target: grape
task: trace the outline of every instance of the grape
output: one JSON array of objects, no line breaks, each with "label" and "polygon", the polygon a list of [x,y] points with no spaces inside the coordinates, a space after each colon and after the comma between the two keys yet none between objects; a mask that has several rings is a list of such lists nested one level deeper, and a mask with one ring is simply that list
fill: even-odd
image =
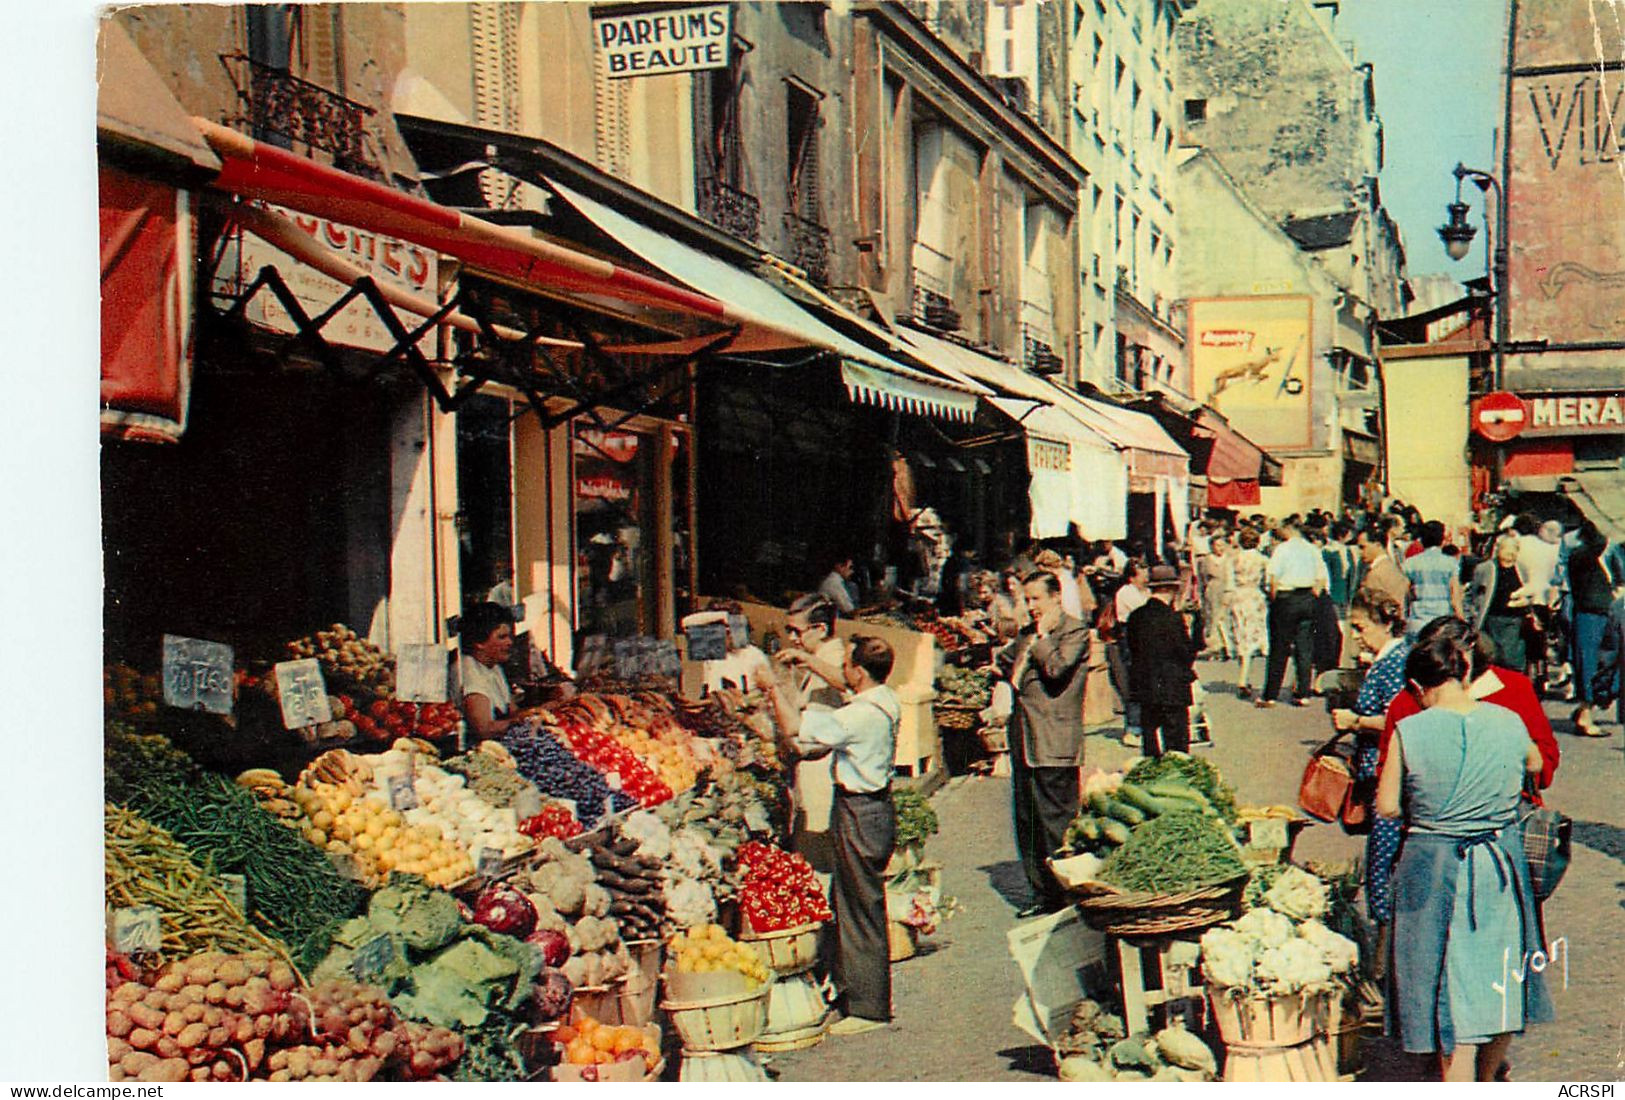
[{"label": "grape", "polygon": [[614,811],[619,812],[635,805],[635,800],[623,792],[611,790],[602,775],[576,757],[557,739],[545,730],[520,724],[511,728],[501,741],[516,761],[519,772],[546,794],[573,801],[577,808],[577,819],[590,829],[602,815],[605,799],[610,798]]}]

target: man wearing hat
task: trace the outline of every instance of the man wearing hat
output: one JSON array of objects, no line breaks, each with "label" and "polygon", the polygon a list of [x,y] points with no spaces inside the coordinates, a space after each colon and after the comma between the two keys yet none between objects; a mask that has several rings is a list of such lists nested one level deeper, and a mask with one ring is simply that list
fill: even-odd
[{"label": "man wearing hat", "polygon": [[1157,565],[1150,570],[1151,599],[1131,613],[1124,628],[1129,655],[1130,697],[1139,704],[1143,750],[1146,756],[1157,757],[1168,751],[1188,751],[1190,746],[1189,709],[1192,703],[1195,653],[1182,616],[1173,606],[1182,585],[1177,568]]}]

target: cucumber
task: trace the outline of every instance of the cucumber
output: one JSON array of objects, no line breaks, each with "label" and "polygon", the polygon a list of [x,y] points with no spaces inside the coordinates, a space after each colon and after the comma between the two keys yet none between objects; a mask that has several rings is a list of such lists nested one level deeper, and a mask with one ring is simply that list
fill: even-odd
[{"label": "cucumber", "polygon": [[1073,828],[1088,841],[1099,841],[1101,837],[1101,822],[1095,817],[1090,815],[1078,818],[1073,824]]},{"label": "cucumber", "polygon": [[1117,789],[1115,797],[1118,801],[1133,806],[1149,816],[1155,816],[1163,812],[1162,805],[1147,791],[1133,784],[1123,782]]},{"label": "cucumber", "polygon": [[1111,801],[1111,797],[1101,791],[1097,791],[1089,797],[1089,805],[1094,813],[1103,817],[1107,814]]},{"label": "cucumber", "polygon": [[1110,844],[1121,845],[1129,839],[1130,831],[1127,825],[1117,820],[1106,820],[1101,825],[1102,839]]},{"label": "cucumber", "polygon": [[1147,814],[1131,804],[1121,801],[1111,801],[1107,811],[1108,816],[1130,826],[1135,826],[1144,822],[1147,818]]}]

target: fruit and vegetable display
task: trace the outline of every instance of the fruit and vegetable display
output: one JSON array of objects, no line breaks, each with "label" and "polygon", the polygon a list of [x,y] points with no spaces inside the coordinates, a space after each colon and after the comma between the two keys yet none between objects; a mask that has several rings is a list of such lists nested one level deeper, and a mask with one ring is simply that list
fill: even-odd
[{"label": "fruit and vegetable display", "polygon": [[668,943],[672,967],[678,974],[706,974],[732,972],[740,973],[752,987],[771,981],[772,973],[755,950],[732,939],[721,926],[708,922],[676,935]]},{"label": "fruit and vegetable display", "polygon": [[379,741],[391,741],[404,737],[417,737],[431,740],[450,736],[456,732],[462,717],[458,706],[452,702],[430,703],[403,702],[385,698],[376,699],[361,709],[347,696],[339,696],[340,707],[335,707],[335,717],[349,717],[363,737]]},{"label": "fruit and vegetable display", "polygon": [[714,739],[723,758],[735,768],[758,768],[768,773],[776,773],[780,767],[774,720],[761,692],[745,692],[735,689],[711,690],[700,702],[681,701],[674,713],[675,719],[697,738]]},{"label": "fruit and vegetable display", "polygon": [[374,769],[367,759],[340,749],[325,753],[304,770],[291,795],[306,817],[302,835],[313,845],[326,851],[360,881],[373,886],[395,871],[420,875],[435,886],[450,886],[472,875],[475,866],[466,847],[437,823],[421,820],[414,824],[404,813],[391,807],[387,795],[378,793]]},{"label": "fruit and vegetable display", "polygon": [[533,846],[531,839],[519,831],[519,819],[514,807],[497,807],[470,788],[464,776],[440,767],[411,740],[399,740],[385,753],[361,757],[373,772],[368,791],[388,804],[393,790],[400,796],[411,790],[408,800],[417,802],[400,813],[409,826],[438,831],[442,837],[455,842],[476,862],[483,851],[499,852],[506,860],[521,855]]},{"label": "fruit and vegetable display", "polygon": [[937,705],[966,708],[979,711],[988,707],[992,701],[993,678],[992,673],[984,669],[966,669],[951,665],[945,665],[936,680]]},{"label": "fruit and vegetable display", "polygon": [[559,802],[544,807],[541,811],[520,822],[519,831],[524,835],[533,839],[551,838],[566,839],[579,835],[583,830],[583,826],[568,807]]},{"label": "fruit and vegetable display", "polygon": [[1248,873],[1231,832],[1221,822],[1197,810],[1177,810],[1150,818],[1131,832],[1128,839],[1107,858],[1100,872],[1100,880],[1130,892],[1173,893],[1233,880]]},{"label": "fruit and vegetable display", "polygon": [[751,841],[741,846],[737,856],[740,879],[740,911],[750,930],[758,935],[831,920],[831,912],[825,895],[810,864],[801,856],[758,841]]},{"label": "fruit and vegetable display", "polygon": [[621,787],[646,807],[669,800],[675,792],[690,789],[698,778],[699,766],[694,754],[691,734],[678,722],[670,705],[659,696],[643,695],[583,694],[542,708],[538,716],[574,753],[606,775],[613,773],[619,776]]},{"label": "fruit and vegetable display", "polygon": [[1211,1049],[1202,1040],[1181,1026],[1171,1026],[1154,1033],[1126,1034],[1121,1016],[1107,1013],[1095,1000],[1087,999],[1077,1005],[1066,1031],[1055,1044],[1058,1073],[1062,1081],[1098,1083],[1148,1081],[1211,1082],[1217,1077],[1217,1061]]},{"label": "fruit and vegetable display", "polygon": [[623,937],[633,941],[658,938],[666,918],[661,859],[639,852],[640,841],[634,837],[595,832],[581,836],[578,842],[584,842],[584,851],[594,866],[596,882],[610,894],[609,914],[619,926]]},{"label": "fruit and vegetable display", "polygon": [[117,663],[105,667],[103,673],[103,692],[104,712],[109,719],[145,720],[155,716],[162,701],[162,686],[158,675],[143,674],[129,665]]},{"label": "fruit and vegetable display", "polygon": [[561,1047],[561,1060],[570,1066],[586,1067],[581,1076],[583,1080],[598,1080],[596,1068],[619,1062],[636,1061],[644,1075],[650,1072],[660,1063],[660,1050],[651,1032],[635,1027],[603,1024],[586,1015],[577,1014],[569,1024],[558,1029],[554,1034],[554,1040]]},{"label": "fruit and vegetable display", "polygon": [[1147,788],[1154,786],[1161,787],[1175,797],[1189,797],[1185,789],[1199,794],[1227,823],[1235,823],[1238,810],[1234,792],[1223,780],[1217,768],[1205,759],[1182,752],[1168,752],[1159,757],[1142,759],[1125,776],[1126,781]]},{"label": "fruit and vegetable display", "polygon": [[499,741],[484,741],[474,750],[444,760],[440,766],[447,771],[463,776],[469,789],[492,805],[501,808],[513,807],[525,817],[537,813],[536,806],[545,805],[540,792],[528,779],[519,774],[514,758]]},{"label": "fruit and vegetable display", "polygon": [[536,863],[507,880],[507,886],[521,893],[534,912],[534,926],[526,940],[542,950],[549,966],[558,968],[574,987],[601,987],[626,975],[633,965],[624,941],[622,927],[611,915],[613,896],[605,886],[599,884],[597,867],[585,853],[573,851],[557,838],[547,838],[538,844]]},{"label": "fruit and vegetable display", "polygon": [[[1215,829],[1192,832],[1192,824],[1183,816],[1154,828],[1137,849],[1155,840],[1155,850],[1166,850],[1172,837],[1199,838],[1204,852],[1216,859],[1219,854],[1213,846],[1214,837],[1228,837],[1236,812],[1234,795],[1209,763],[1182,753],[1169,753],[1160,758],[1144,760],[1126,774],[1095,773],[1084,782],[1081,813],[1069,824],[1064,840],[1063,854],[1085,852],[1107,857],[1127,843],[1136,831],[1161,818],[1194,814],[1211,819]],[[1198,861],[1194,861],[1175,876],[1180,882],[1205,877]],[[1119,864],[1119,873],[1135,879],[1144,878],[1140,871],[1129,872],[1129,866],[1140,864],[1145,851],[1138,851],[1129,865]],[[1237,851],[1233,838],[1225,841],[1232,853]]]},{"label": "fruit and vegetable display", "polygon": [[529,723],[519,723],[509,729],[501,742],[514,759],[519,773],[534,784],[542,793],[571,803],[577,820],[589,828],[594,827],[607,808],[617,813],[638,805],[637,800],[627,793],[610,785],[599,771],[576,757],[562,742],[544,727]]},{"label": "fruit and vegetable display", "polygon": [[188,849],[195,862],[211,867],[214,872],[239,874],[246,878],[250,920],[297,952],[309,937],[333,922],[353,915],[364,899],[360,888],[343,877],[321,851],[262,808],[253,794],[217,773],[190,772],[179,762],[187,759],[158,735],[121,735],[110,730],[107,736],[108,792],[122,805],[163,830]]},{"label": "fruit and vegetable display", "polygon": [[315,658],[320,663],[329,692],[355,691],[377,698],[393,698],[395,677],[393,665],[383,650],[342,623],[334,623],[328,628],[288,643],[285,649],[290,659]]},{"label": "fruit and vegetable display", "polygon": [[292,961],[284,945],[256,928],[233,900],[224,883],[215,873],[196,864],[187,848],[163,830],[126,809],[110,803],[105,806],[104,856],[107,906],[111,910],[128,907],[155,906],[160,912],[160,958],[179,958],[208,951],[266,953],[291,966]]},{"label": "fruit and vegetable display", "polygon": [[161,969],[149,980],[123,980],[108,990],[106,1018],[110,1081],[350,1081],[430,1079],[462,1056],[463,1041],[449,1029],[402,1022],[379,989],[343,980],[328,981],[306,990],[292,966],[268,954],[208,952],[181,959]]},{"label": "fruit and vegetable display", "polygon": [[1290,868],[1278,876],[1263,897],[1264,904],[1247,910],[1237,919],[1205,932],[1201,941],[1203,972],[1214,994],[1234,997],[1291,995],[1330,988],[1334,977],[1350,974],[1360,961],[1358,945],[1323,924],[1328,904],[1327,884],[1301,868]]},{"label": "fruit and vegetable display", "polygon": [[925,842],[938,833],[940,826],[938,815],[927,798],[912,788],[894,788],[890,794],[896,813],[895,847],[900,850],[922,848]]}]

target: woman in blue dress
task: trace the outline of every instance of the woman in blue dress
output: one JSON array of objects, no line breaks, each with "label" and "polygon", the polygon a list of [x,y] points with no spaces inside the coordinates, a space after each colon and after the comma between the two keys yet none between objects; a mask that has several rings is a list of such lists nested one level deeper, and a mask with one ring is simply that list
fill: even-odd
[{"label": "woman in blue dress", "polygon": [[[1407,638],[1405,610],[1398,602],[1373,592],[1363,591],[1356,596],[1349,611],[1349,625],[1364,651],[1373,654],[1373,661],[1362,682],[1352,709],[1333,709],[1332,718],[1337,730],[1354,730],[1357,743],[1353,763],[1356,791],[1374,801],[1378,768],[1380,736],[1385,727],[1387,707],[1406,685],[1405,666],[1412,646]],[[1381,929],[1393,919],[1388,891],[1389,879],[1399,847],[1401,828],[1399,820],[1372,816],[1366,851],[1366,893],[1369,916]],[[1387,960],[1382,958],[1375,972],[1380,977]]]},{"label": "woman in blue dress", "polygon": [[1517,813],[1525,776],[1541,772],[1541,758],[1520,718],[1505,708],[1473,700],[1469,692],[1471,646],[1447,635],[1416,644],[1407,660],[1406,676],[1427,709],[1401,721],[1382,767],[1377,796],[1378,814],[1403,820],[1404,844],[1391,881],[1394,912],[1391,1004],[1406,1052],[1438,1054],[1443,1081],[1493,1081],[1514,1034],[1555,1017],[1543,976],[1530,960],[1546,966]]}]

